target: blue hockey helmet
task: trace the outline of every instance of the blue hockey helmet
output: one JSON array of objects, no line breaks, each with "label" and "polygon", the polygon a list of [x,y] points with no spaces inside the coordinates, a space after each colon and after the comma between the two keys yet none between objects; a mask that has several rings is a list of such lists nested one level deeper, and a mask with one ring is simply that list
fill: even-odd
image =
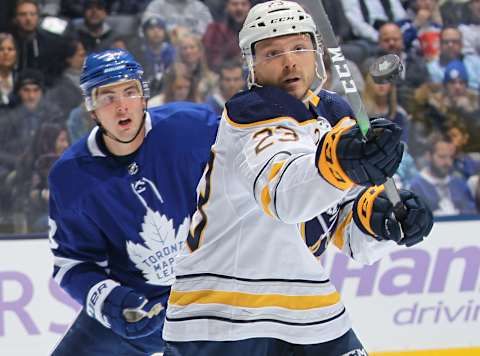
[{"label": "blue hockey helmet", "polygon": [[90,54],[85,60],[80,78],[80,84],[85,100],[87,110],[91,111],[95,109],[94,94],[94,90],[101,86],[112,84],[123,81],[133,80],[137,80],[144,97],[148,99],[149,93],[148,84],[143,81],[143,68],[128,51],[121,49],[114,49],[96,53]]}]

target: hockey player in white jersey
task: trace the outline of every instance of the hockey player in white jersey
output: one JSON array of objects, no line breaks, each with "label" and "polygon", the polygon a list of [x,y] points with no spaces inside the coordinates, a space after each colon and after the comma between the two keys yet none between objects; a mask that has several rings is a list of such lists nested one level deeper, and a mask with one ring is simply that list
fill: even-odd
[{"label": "hockey player in white jersey", "polygon": [[86,59],[80,81],[88,109],[98,125],[86,136],[67,150],[50,172],[50,239],[54,260],[54,278],[67,293],[84,307],[71,327],[53,352],[52,356],[147,355],[163,351],[162,330],[167,299],[174,276],[173,263],[187,236],[190,218],[196,208],[196,188],[208,159],[218,125],[218,117],[205,106],[187,103],[174,103],[147,110],[148,88],[142,77],[143,69],[128,51],[116,49],[90,55]]},{"label": "hockey player in white jersey", "polygon": [[317,258],[331,241],[350,256],[364,262],[371,262],[394,241],[410,245],[420,242],[432,227],[432,214],[419,198],[407,191],[399,192],[408,212],[403,225],[403,240],[399,224],[391,217],[392,205],[384,195],[382,183],[396,172],[404,148],[399,141],[401,130],[389,120],[381,119],[371,121],[376,137],[366,143],[352,117],[351,109],[338,95],[322,90],[316,93],[310,89],[316,79],[321,84],[326,79],[315,23],[297,2],[273,1],[257,5],[251,9],[240,33],[240,45],[249,69],[250,89],[235,96],[226,103],[211,156],[198,189],[199,199],[185,247],[176,260],[177,277],[172,287],[163,335],[167,343],[164,356],[248,355],[263,356],[301,355],[306,356],[366,355],[365,351],[353,331],[344,305]]}]

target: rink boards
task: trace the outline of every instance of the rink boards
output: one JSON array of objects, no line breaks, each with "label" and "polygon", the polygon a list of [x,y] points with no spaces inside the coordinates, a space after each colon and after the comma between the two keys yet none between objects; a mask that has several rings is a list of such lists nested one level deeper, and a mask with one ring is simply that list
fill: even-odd
[{"label": "rink boards", "polygon": [[[371,266],[360,266],[332,249],[324,262],[343,298],[353,321],[355,330],[371,354],[379,356],[413,355],[417,356],[436,355],[480,355],[480,220],[438,222],[429,238],[419,246],[407,249],[401,248],[392,252],[381,261]],[[51,279],[52,260],[47,239],[0,240],[0,355],[47,355],[53,346],[66,330],[80,308]]]}]

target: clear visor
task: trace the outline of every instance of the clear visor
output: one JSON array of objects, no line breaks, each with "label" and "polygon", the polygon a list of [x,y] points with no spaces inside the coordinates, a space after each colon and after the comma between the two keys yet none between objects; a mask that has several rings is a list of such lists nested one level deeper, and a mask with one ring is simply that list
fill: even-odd
[{"label": "clear visor", "polygon": [[288,50],[288,49],[273,51],[265,56],[254,56],[254,65],[258,65],[264,63],[273,63],[278,61],[282,61],[284,56],[307,56],[316,54],[318,52],[314,49],[299,48],[297,49],[292,49]]},{"label": "clear visor", "polygon": [[[125,81],[117,82],[95,88],[92,92],[92,96],[89,98],[87,98],[87,109],[92,110],[100,109],[109,107],[117,104],[122,101],[131,101],[138,100],[144,98],[141,82],[137,80],[127,80]],[[123,91],[119,93],[115,93],[108,90],[110,88],[117,86],[121,84],[127,84],[129,83],[133,84],[130,86],[126,86]]]}]

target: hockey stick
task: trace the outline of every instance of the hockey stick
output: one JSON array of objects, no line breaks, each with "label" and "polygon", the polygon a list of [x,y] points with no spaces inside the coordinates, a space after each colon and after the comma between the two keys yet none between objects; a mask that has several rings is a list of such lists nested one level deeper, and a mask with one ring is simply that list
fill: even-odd
[{"label": "hockey stick", "polygon": [[[368,140],[372,138],[374,134],[370,129],[370,120],[364,106],[363,102],[352,77],[345,58],[335,36],[334,32],[321,0],[303,0],[299,2],[306,5],[310,14],[316,23],[319,33],[321,34],[322,42],[328,51],[331,58],[332,64],[336,71],[342,84],[347,99],[350,104],[355,115],[356,120],[365,139]],[[384,185],[386,194],[393,205],[393,211],[396,219],[400,222],[404,220],[406,216],[406,210],[402,202],[394,182],[392,178],[388,178]]]}]

